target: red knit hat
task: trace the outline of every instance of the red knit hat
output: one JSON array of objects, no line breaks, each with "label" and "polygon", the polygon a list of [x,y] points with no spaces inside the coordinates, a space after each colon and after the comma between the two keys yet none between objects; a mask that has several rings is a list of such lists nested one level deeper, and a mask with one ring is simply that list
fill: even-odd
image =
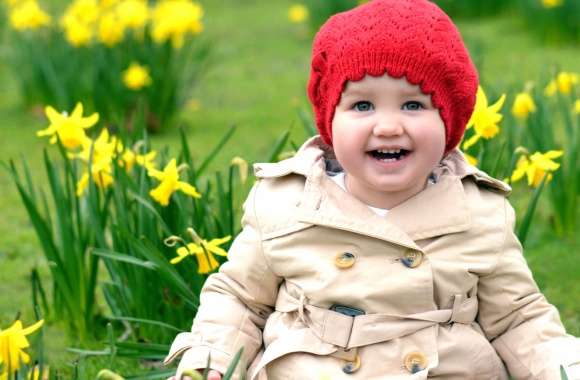
[{"label": "red knit hat", "polygon": [[346,82],[362,80],[366,74],[379,77],[386,73],[395,78],[405,77],[412,84],[419,85],[423,93],[431,95],[432,104],[438,108],[446,129],[446,140],[445,153],[456,147],[462,137],[467,123],[474,109],[478,82],[478,75],[457,29],[450,19],[439,7],[427,0],[375,0],[348,11],[337,14],[330,18],[316,34],[313,45],[310,79],[308,86],[308,96],[313,105],[317,127],[322,138],[327,144],[332,145],[332,120]]}]

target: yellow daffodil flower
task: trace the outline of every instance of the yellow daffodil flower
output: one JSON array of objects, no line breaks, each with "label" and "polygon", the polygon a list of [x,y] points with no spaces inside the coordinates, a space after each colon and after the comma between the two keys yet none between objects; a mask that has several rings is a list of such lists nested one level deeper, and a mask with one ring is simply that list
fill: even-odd
[{"label": "yellow daffodil flower", "polygon": [[217,268],[219,264],[213,255],[217,255],[227,257],[227,252],[219,246],[231,240],[231,236],[227,236],[223,238],[213,239],[209,242],[205,239],[201,239],[198,244],[194,243],[190,243],[185,247],[181,247],[177,249],[177,254],[178,256],[170,260],[170,264],[176,264],[180,262],[188,256],[195,256],[198,263],[198,273],[205,274],[210,272]]},{"label": "yellow daffodil flower", "polygon": [[526,174],[528,185],[534,187],[538,187],[546,174],[548,174],[547,181],[551,181],[553,175],[549,173],[556,171],[561,165],[553,161],[555,159],[563,155],[563,151],[559,150],[553,150],[545,153],[536,152],[530,156],[525,154],[520,157],[516,165],[516,168],[512,174],[511,179],[512,183],[518,181]]},{"label": "yellow daffodil flower", "polygon": [[48,105],[45,109],[45,113],[51,124],[45,129],[37,132],[37,136],[41,137],[46,136],[51,136],[50,143],[54,145],[57,141],[57,135],[65,148],[72,149],[77,148],[87,141],[87,137],[84,130],[93,126],[98,122],[99,114],[95,113],[87,117],[82,117],[83,109],[82,103],[78,102],[70,116],[65,112],[59,113],[52,107]]},{"label": "yellow daffodil flower", "polygon": [[565,72],[560,72],[555,79],[549,82],[544,91],[544,94],[549,97],[555,95],[557,91],[563,94],[567,95],[571,93],[573,86],[579,83],[579,76],[577,73]]},{"label": "yellow daffodil flower", "polygon": [[121,158],[121,165],[125,167],[128,172],[131,171],[135,164],[135,163],[143,167],[148,170],[154,170],[155,168],[154,160],[157,154],[157,151],[152,151],[145,154],[138,154],[131,150],[128,149],[123,151]]},{"label": "yellow daffodil flower", "polygon": [[512,107],[512,114],[517,118],[522,120],[526,120],[530,113],[536,112],[536,106],[534,100],[528,92],[522,92],[517,94]]},{"label": "yellow daffodil flower", "polygon": [[[112,164],[118,150],[120,143],[115,136],[110,136],[108,130],[104,128],[97,139],[93,140],[88,140],[83,143],[83,149],[77,154],[71,154],[70,157],[79,159],[88,164],[90,163],[91,174],[94,181],[98,188],[105,189],[114,183]],[[87,188],[89,183],[89,173],[87,169],[82,175],[77,184],[76,193],[79,197],[83,195]]]},{"label": "yellow daffodil flower", "polygon": [[294,4],[289,8],[288,12],[288,16],[289,20],[293,23],[302,23],[309,18],[309,11],[307,7],[302,4]]},{"label": "yellow daffodil flower", "polygon": [[17,319],[12,326],[5,330],[0,330],[0,361],[3,365],[0,377],[8,378],[11,375],[18,371],[22,364],[26,364],[30,362],[30,356],[23,350],[30,346],[26,336],[31,334],[37,330],[43,325],[44,321],[42,319],[31,326],[24,328],[21,321]]},{"label": "yellow daffodil flower", "polygon": [[200,34],[203,30],[203,25],[201,21],[203,14],[203,10],[200,4],[187,0],[160,0],[156,5],[152,13],[152,21],[151,36],[154,42],[160,44],[170,40],[174,48],[178,49],[182,47],[184,43],[186,34],[195,35]]},{"label": "yellow daffodil flower", "polygon": [[142,66],[135,62],[133,62],[128,69],[123,72],[123,81],[126,87],[132,90],[136,91],[150,85],[152,81],[147,67]]},{"label": "yellow daffodil flower", "polygon": [[248,163],[242,158],[237,156],[232,159],[230,164],[234,166],[237,166],[239,171],[240,176],[240,180],[242,184],[246,182],[248,174]]},{"label": "yellow daffodil flower", "polygon": [[146,1],[142,0],[123,0],[116,6],[116,12],[123,27],[133,29],[140,29],[144,27],[148,20],[149,16],[149,9]]},{"label": "yellow daffodil flower", "polygon": [[193,186],[185,182],[179,181],[179,174],[175,159],[172,159],[166,166],[163,171],[152,169],[148,171],[148,175],[161,181],[157,188],[150,191],[150,194],[153,199],[163,206],[168,206],[170,197],[173,193],[178,190],[186,194],[195,198],[200,198],[201,196]]},{"label": "yellow daffodil flower", "polygon": [[118,4],[120,0],[100,0],[99,3],[100,8],[103,9],[109,9],[113,7]]},{"label": "yellow daffodil flower", "polygon": [[543,7],[548,8],[552,8],[557,7],[562,5],[563,1],[564,0],[542,0],[542,3]]},{"label": "yellow daffodil flower", "polygon": [[489,107],[487,97],[482,87],[478,87],[476,102],[474,111],[466,127],[467,130],[474,126],[475,134],[464,143],[463,150],[466,150],[477,142],[481,138],[490,139],[499,133],[499,128],[498,123],[502,120],[503,116],[499,112],[505,101],[505,94],[502,94],[499,100]]},{"label": "yellow daffodil flower", "polygon": [[98,29],[98,40],[106,46],[110,47],[114,46],[123,40],[125,31],[123,26],[116,14],[113,12],[105,12],[99,20]]},{"label": "yellow daffodil flower", "polygon": [[94,35],[96,23],[100,14],[100,8],[97,0],[74,0],[67,8],[61,18],[60,23],[65,33],[66,40],[74,47],[79,47],[88,45],[91,41]]},{"label": "yellow daffodil flower", "polygon": [[94,25],[98,18],[100,13],[100,8],[99,3],[95,0],[75,0],[67,7],[65,11],[61,20],[61,23],[65,24],[73,19],[75,19],[79,22],[90,26]]},{"label": "yellow daffodil flower", "polygon": [[9,17],[11,26],[16,30],[20,31],[29,29],[31,30],[35,30],[41,27],[50,25],[51,19],[50,15],[43,11],[35,0],[28,0],[16,5],[13,9],[11,9]]},{"label": "yellow daffodil flower", "polygon": [[71,18],[65,23],[63,25],[66,39],[69,44],[75,47],[79,47],[86,46],[91,42],[94,33],[92,27],[88,24],[82,22],[75,18]]},{"label": "yellow daffodil flower", "polygon": [[96,377],[96,380],[124,380],[126,379],[122,376],[108,369],[101,369],[98,373]]},{"label": "yellow daffodil flower", "polygon": [[573,113],[577,115],[580,115],[580,99],[576,99],[573,106]]}]

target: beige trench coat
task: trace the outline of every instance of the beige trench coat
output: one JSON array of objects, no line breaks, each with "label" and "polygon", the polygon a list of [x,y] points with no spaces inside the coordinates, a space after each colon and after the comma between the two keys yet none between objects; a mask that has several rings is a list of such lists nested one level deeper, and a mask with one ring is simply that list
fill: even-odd
[{"label": "beige trench coat", "polygon": [[381,217],[335,184],[326,172],[336,162],[317,137],[306,142],[293,158],[274,164],[256,164],[254,173],[258,179],[244,206],[243,229],[229,250],[229,261],[207,280],[201,294],[201,304],[191,332],[178,335],[166,360],[170,362],[183,353],[177,375],[187,368],[204,368],[210,353],[213,368],[223,373],[239,348],[244,347],[242,365],[251,380],[332,379],[508,379],[508,373],[515,379],[560,379],[560,364],[570,371],[580,368],[580,341],[566,334],[557,311],[541,294],[522,255],[521,246],[513,233],[514,211],[506,199],[509,186],[470,166],[459,151],[452,151],[434,171],[435,183]]}]

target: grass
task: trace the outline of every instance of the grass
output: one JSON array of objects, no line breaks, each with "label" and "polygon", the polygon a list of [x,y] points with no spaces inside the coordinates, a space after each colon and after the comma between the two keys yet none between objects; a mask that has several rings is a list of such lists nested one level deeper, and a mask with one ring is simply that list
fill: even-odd
[{"label": "grass", "polygon": [[[247,0],[242,7],[236,0],[208,1],[203,2],[206,13],[206,31],[215,41],[215,64],[192,95],[202,103],[200,111],[184,110],[183,124],[196,157],[204,157],[232,124],[238,127],[236,134],[213,165],[213,169],[223,168],[233,156],[241,156],[252,162],[264,160],[275,138],[288,128],[293,127],[292,140],[298,144],[305,138],[296,113],[296,106],[306,106],[305,91],[309,70],[310,37],[304,27],[288,24],[285,13],[291,1]],[[556,67],[572,71],[580,71],[577,58],[580,52],[577,46],[546,47],[539,45],[514,17],[503,16],[493,19],[462,21],[458,24],[480,69],[482,83],[498,91],[522,88],[525,81],[538,79]],[[0,175],[0,276],[0,326],[7,326],[20,310],[26,325],[33,320],[28,277],[32,267],[39,267],[47,287],[49,283],[48,269],[23,207],[6,172],[1,170]],[[577,242],[559,241],[556,245],[548,227],[549,210],[544,198],[525,254],[540,286],[550,301],[557,306],[570,333],[580,335],[580,306],[577,302],[580,286],[576,268],[580,268],[580,256]],[[37,180],[43,181],[42,151],[47,145],[46,141],[36,138],[34,133],[45,126],[45,120],[19,108],[16,83],[10,69],[0,59],[0,161],[25,156]],[[76,356],[65,353],[65,347],[76,345],[75,339],[64,335],[57,322],[45,327],[50,359],[55,367],[65,368]],[[152,139],[154,147],[170,146],[173,153],[177,153],[178,135],[177,130],[168,130]],[[91,375],[107,361],[92,359],[86,364]],[[512,199],[520,213],[526,203],[526,197]],[[0,52],[7,55],[9,47],[4,41]],[[131,363],[121,362],[123,369],[130,371]],[[104,303],[100,301],[100,308],[105,313]],[[504,111],[512,104],[509,99]]]}]

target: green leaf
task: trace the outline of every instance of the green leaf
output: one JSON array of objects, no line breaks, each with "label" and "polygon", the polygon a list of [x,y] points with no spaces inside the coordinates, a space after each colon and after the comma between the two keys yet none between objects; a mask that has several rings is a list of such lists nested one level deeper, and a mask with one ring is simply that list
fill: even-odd
[{"label": "green leaf", "polygon": [[228,368],[226,372],[222,378],[222,380],[230,380],[233,375],[236,368],[241,358],[241,356],[243,352],[243,346],[236,354],[233,359]]},{"label": "green leaf", "polygon": [[560,370],[561,378],[563,380],[568,380],[568,377],[564,368],[561,364],[560,366]]},{"label": "green leaf", "polygon": [[525,242],[532,220],[539,198],[547,181],[548,175],[545,175],[540,184],[534,191],[532,198],[526,210],[524,217],[520,226],[517,232],[518,238],[523,247]]},{"label": "green leaf", "polygon": [[123,262],[153,270],[157,269],[156,264],[150,261],[146,261],[124,254],[107,249],[101,248],[95,248],[91,250],[91,254],[102,257],[118,261]]},{"label": "green leaf", "polygon": [[121,317],[110,316],[106,319],[115,320],[133,322],[148,324],[162,327],[178,332],[183,332],[183,330],[181,329],[166,323],[159,321],[147,319],[130,317],[125,317],[121,316]]},{"label": "green leaf", "polygon": [[196,172],[196,176],[200,177],[205,170],[206,170],[208,166],[215,157],[223,148],[232,136],[236,129],[236,125],[232,125],[227,131],[226,133],[214,148],[202,162]]},{"label": "green leaf", "polygon": [[288,140],[290,134],[290,130],[287,130],[280,136],[278,138],[275,142],[272,149],[267,157],[268,157],[266,161],[264,162],[276,162],[277,158],[284,148]]}]

